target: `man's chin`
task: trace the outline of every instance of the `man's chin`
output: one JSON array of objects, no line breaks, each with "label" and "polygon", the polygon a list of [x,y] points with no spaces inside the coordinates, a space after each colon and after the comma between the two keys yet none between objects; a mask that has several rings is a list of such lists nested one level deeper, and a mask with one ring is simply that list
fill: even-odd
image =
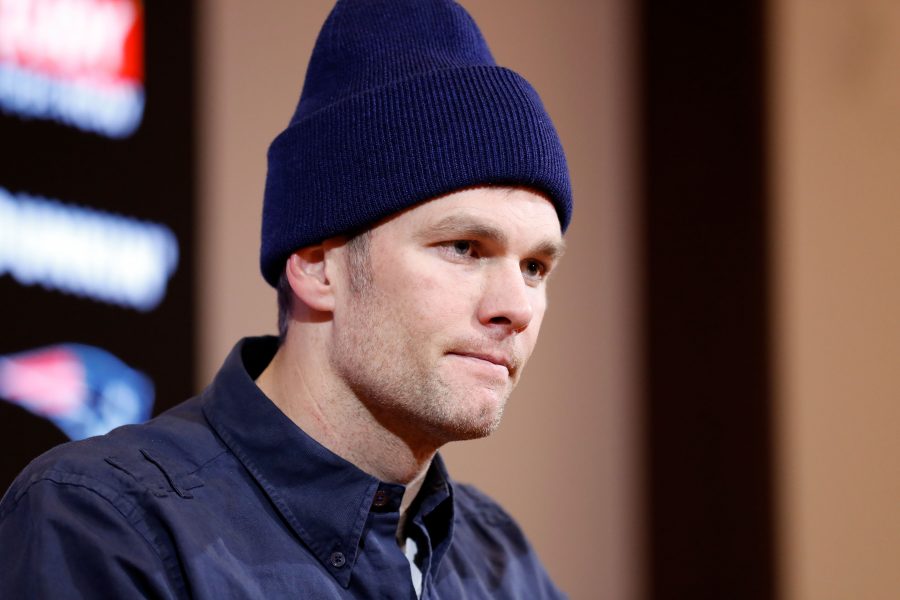
[{"label": "man's chin", "polygon": [[472,422],[445,424],[442,428],[442,435],[445,443],[456,441],[464,441],[484,438],[489,436],[499,428],[500,420],[499,416],[495,419],[482,422]]},{"label": "man's chin", "polygon": [[456,412],[441,423],[442,432],[448,441],[459,441],[483,438],[488,436],[498,429],[501,421],[506,401],[506,394],[491,390],[482,389],[468,395],[467,400],[471,401],[475,400],[474,396],[479,392],[485,396],[473,404],[466,406],[469,410]]}]

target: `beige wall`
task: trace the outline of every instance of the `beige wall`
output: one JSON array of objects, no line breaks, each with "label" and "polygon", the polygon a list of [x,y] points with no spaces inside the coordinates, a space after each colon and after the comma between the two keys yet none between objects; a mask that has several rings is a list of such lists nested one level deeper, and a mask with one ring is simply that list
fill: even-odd
[{"label": "beige wall", "polygon": [[890,0],[846,0],[840,1],[782,0],[770,2],[772,17],[774,208],[777,354],[781,564],[783,598],[790,600],[897,599],[900,595],[900,284],[900,3]]},{"label": "beige wall", "polygon": [[[457,479],[474,482],[497,498],[518,518],[558,583],[575,598],[627,599],[638,597],[638,458],[636,450],[635,330],[632,231],[630,76],[627,3],[623,0],[542,2],[538,0],[462,0],[482,28],[499,63],[522,72],[537,87],[556,123],[569,157],[576,200],[575,219],[567,237],[570,249],[551,286],[551,306],[537,350],[513,399],[501,430],[489,440],[454,445],[444,452]],[[200,275],[200,386],[208,380],[238,337],[275,331],[275,294],[261,281],[257,267],[259,226],[267,144],[286,125],[294,108],[316,34],[332,4],[326,1],[269,0],[264,2],[217,0],[200,4],[201,59],[199,85],[201,210]]]}]

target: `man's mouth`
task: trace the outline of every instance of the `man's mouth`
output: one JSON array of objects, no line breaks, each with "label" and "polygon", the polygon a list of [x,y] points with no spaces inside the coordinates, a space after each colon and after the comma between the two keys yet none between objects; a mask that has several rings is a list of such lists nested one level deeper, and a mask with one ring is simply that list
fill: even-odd
[{"label": "man's mouth", "polygon": [[515,372],[515,361],[509,356],[501,353],[497,353],[478,351],[452,351],[447,354],[450,354],[472,360],[479,361],[504,368],[509,375]]}]

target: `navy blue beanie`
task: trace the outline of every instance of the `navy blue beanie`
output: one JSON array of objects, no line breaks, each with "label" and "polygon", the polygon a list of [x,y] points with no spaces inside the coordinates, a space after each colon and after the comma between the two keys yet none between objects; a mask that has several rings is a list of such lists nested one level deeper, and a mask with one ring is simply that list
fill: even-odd
[{"label": "navy blue beanie", "polygon": [[426,200],[474,185],[513,185],[529,187],[547,195],[555,205],[563,232],[571,220],[572,204],[568,170],[560,141],[537,93],[523,77],[508,69],[497,66],[485,41],[470,15],[453,0],[339,0],[324,23],[312,54],[299,104],[287,128],[274,140],[269,149],[262,227],[260,268],[266,280],[275,287],[290,253],[333,236],[360,231],[388,216]]}]

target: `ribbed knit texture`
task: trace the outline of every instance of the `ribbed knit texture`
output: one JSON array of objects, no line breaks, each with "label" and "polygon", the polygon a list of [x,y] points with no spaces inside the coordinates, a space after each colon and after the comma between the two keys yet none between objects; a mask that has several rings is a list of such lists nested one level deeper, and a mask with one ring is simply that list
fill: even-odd
[{"label": "ribbed knit texture", "polygon": [[324,24],[313,52],[300,101],[287,129],[276,138],[269,149],[262,232],[261,269],[266,280],[274,287],[290,253],[333,236],[362,230],[381,219],[426,200],[467,187],[486,184],[526,186],[547,194],[556,207],[563,232],[571,220],[572,200],[566,160],[556,132],[536,92],[521,75],[496,64],[476,24],[462,7],[450,0],[339,0]]}]

